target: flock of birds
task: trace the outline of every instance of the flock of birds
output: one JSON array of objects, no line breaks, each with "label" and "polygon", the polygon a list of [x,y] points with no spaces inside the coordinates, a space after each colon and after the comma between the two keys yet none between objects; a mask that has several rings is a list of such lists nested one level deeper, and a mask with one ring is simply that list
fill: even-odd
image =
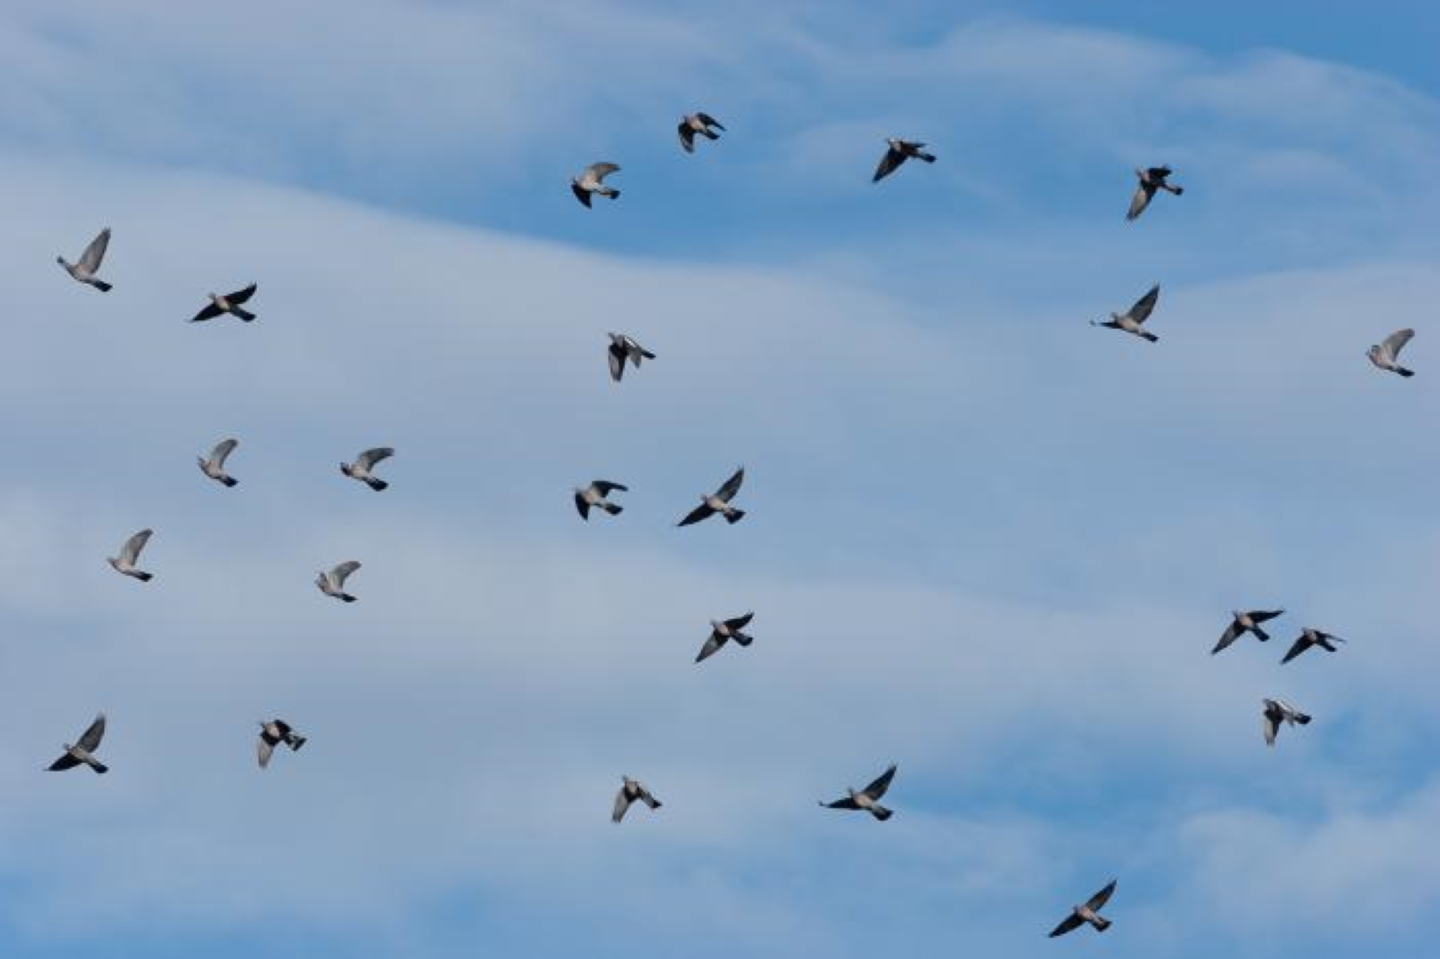
[{"label": "flock of birds", "polygon": [[[824,808],[865,812],[882,823],[892,817],[892,810],[881,804],[898,770],[894,763],[862,789],[847,788],[845,797],[819,804]],[[682,528],[719,514],[729,524],[739,523],[747,513],[733,504],[746,475],[742,466],[677,523]],[[95,756],[106,732],[106,718],[102,712],[48,769],[60,772],[83,765],[102,775],[109,768]],[[1141,216],[1159,192],[1182,196],[1184,188],[1168,181],[1173,172],[1167,165],[1136,169],[1137,185],[1125,218],[1132,222]],[[72,279],[106,293],[113,287],[98,276],[111,236],[108,226],[88,245],[76,263],[56,258]],[[1144,326],[1158,303],[1160,288],[1156,283],[1125,312],[1090,324],[1120,330],[1153,343],[1159,338]],[[1098,914],[1114,894],[1118,882],[1112,880],[1082,904],[1077,905],[1048,935],[1056,938],[1087,924],[1102,932],[1112,923]],[[261,769],[267,768],[277,745],[297,752],[307,741],[287,721],[276,717],[258,722],[257,760]],[[590,209],[594,195],[616,200],[622,193],[604,181],[621,168],[613,162],[595,162],[571,180],[571,189],[579,203]],[[718,653],[729,642],[749,648],[754,638],[745,632],[755,613],[710,622],[711,632],[696,656],[697,664]],[[229,315],[249,324],[257,315],[245,308],[258,289],[253,284],[224,295],[213,294],[189,322],[201,322]],[[1232,611],[1232,620],[1211,652],[1220,653],[1248,633],[1263,643],[1271,638],[1262,625],[1282,615],[1283,610]],[[574,491],[574,504],[581,518],[588,522],[592,508],[617,517],[625,508],[609,498],[616,492],[628,492],[622,483],[597,479]],[[607,358],[611,380],[621,383],[628,364],[635,369],[656,356],[628,334],[610,332]],[[932,165],[937,158],[920,142],[891,137],[871,181],[885,180],[912,158]],[[380,492],[389,484],[375,475],[376,466],[396,453],[392,447],[375,447],[339,465],[342,474]],[[1262,712],[1264,743],[1273,746],[1282,725],[1307,725],[1311,717],[1283,699],[1264,698]],[[1376,367],[1408,378],[1414,373],[1399,363],[1399,354],[1415,333],[1402,328],[1371,347],[1366,355]],[[154,531],[147,528],[130,536],[109,563],[118,573],[148,583],[154,575],[138,566],[141,554]],[[697,136],[715,141],[726,128],[710,115],[699,111],[681,119],[677,132],[683,151],[694,154]],[[663,805],[640,781],[626,775],[613,803],[612,821],[619,824],[636,801],[655,811]],[[315,586],[325,595],[350,604],[358,598],[345,590],[347,581],[362,565],[350,559],[316,575]],[[197,462],[206,478],[230,488],[239,482],[226,471],[226,461],[239,445],[235,438],[226,438]],[[1280,662],[1287,663],[1314,647],[1334,653],[1343,638],[1306,626]]]}]

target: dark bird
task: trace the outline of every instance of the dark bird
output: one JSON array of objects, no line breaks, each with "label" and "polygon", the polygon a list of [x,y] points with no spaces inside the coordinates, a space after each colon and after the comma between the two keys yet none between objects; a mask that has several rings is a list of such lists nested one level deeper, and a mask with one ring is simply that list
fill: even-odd
[{"label": "dark bird", "polygon": [[610,374],[613,381],[620,382],[623,377],[627,359],[638,370],[643,359],[655,359],[655,355],[641,346],[635,339],[628,335],[611,332],[607,334],[611,342],[607,350]]},{"label": "dark bird", "polygon": [[388,488],[388,483],[373,475],[372,471],[378,463],[393,456],[395,452],[394,448],[382,447],[365,450],[359,454],[353,463],[340,463],[340,471],[347,477],[363,482],[375,491],[382,491]]},{"label": "dark bird", "polygon": [[1124,331],[1153,343],[1158,340],[1158,336],[1142,328],[1142,324],[1149,318],[1157,303],[1160,288],[1157,283],[1145,294],[1124,314],[1111,313],[1111,321],[1090,321],[1092,326],[1100,326]]},{"label": "dark bird", "polygon": [[699,134],[713,141],[719,138],[715,130],[724,131],[725,127],[712,117],[702,111],[683,117],[678,127],[678,133],[682,147],[687,153],[694,153],[694,136]]},{"label": "dark bird", "polygon": [[876,820],[883,821],[888,820],[893,814],[891,810],[879,804],[878,800],[884,796],[897,770],[897,766],[892,764],[887,770],[862,790],[847,789],[847,797],[831,802],[819,801],[820,806],[831,809],[862,810],[869,812]]},{"label": "dark bird", "polygon": [[622,786],[616,796],[612,811],[612,822],[617,823],[621,822],[631,804],[636,801],[642,802],[652,810],[660,808],[662,804],[639,782],[624,775]]},{"label": "dark bird", "polygon": [[934,155],[924,150],[925,143],[890,137],[886,140],[888,147],[887,152],[882,156],[871,182],[878,182],[896,170],[908,159],[913,157],[928,163],[934,163],[936,159]]},{"label": "dark bird", "polygon": [[243,289],[221,296],[212,293],[208,294],[211,302],[194,316],[189,322],[199,322],[209,320],[228,313],[245,322],[252,322],[257,315],[242,308],[242,304],[246,303],[257,291],[257,284],[253,283]]},{"label": "dark bird", "polygon": [[711,621],[712,631],[696,658],[695,662],[699,663],[715,653],[728,641],[732,639],[743,647],[748,647],[753,641],[753,637],[741,631],[753,618],[753,612],[748,612],[742,616],[722,621]]},{"label": "dark bird", "polygon": [[619,190],[604,184],[604,179],[609,175],[620,170],[618,165],[608,162],[597,162],[588,167],[577,177],[571,179],[571,189],[577,199],[587,208],[591,207],[591,199],[594,194],[616,199],[621,195]]},{"label": "dark bird", "polygon": [[48,767],[48,771],[63,771],[83,764],[88,765],[95,773],[102,774],[108,772],[108,767],[97,759],[93,754],[98,748],[104,736],[106,727],[106,716],[100,712],[75,745],[64,744],[64,753]]},{"label": "dark bird", "polygon": [[1132,221],[1139,217],[1148,206],[1158,190],[1164,190],[1178,196],[1184,193],[1183,187],[1167,183],[1167,177],[1173,172],[1167,165],[1134,170],[1139,181],[1127,214],[1127,220]]},{"label": "dark bird", "polygon": [[1118,881],[1113,880],[1096,893],[1085,904],[1074,906],[1070,915],[1063,920],[1049,933],[1049,937],[1054,938],[1064,935],[1087,923],[1091,924],[1096,930],[1103,932],[1111,926],[1111,921],[1102,917],[1097,912],[1109,901],[1115,890]]},{"label": "dark bird", "polygon": [[1338,651],[1334,643],[1345,643],[1343,638],[1309,627],[1304,627],[1301,634],[1294,642],[1282,660],[1281,664],[1288,663],[1312,647],[1319,647],[1333,653]]},{"label": "dark bird", "polygon": [[1262,727],[1267,746],[1273,746],[1282,723],[1293,725],[1308,725],[1311,721],[1312,717],[1300,711],[1284,700],[1263,698]]},{"label": "dark bird", "polygon": [[112,290],[112,285],[99,279],[96,275],[107,249],[111,234],[110,228],[106,227],[93,239],[83,252],[78,262],[73,264],[66,261],[63,256],[57,256],[57,261],[76,281],[90,285],[103,292]]},{"label": "dark bird", "polygon": [[587,487],[574,489],[574,500],[577,510],[583,519],[588,520],[590,507],[600,508],[612,516],[620,514],[623,510],[622,506],[609,502],[606,498],[611,491],[628,492],[628,487],[622,484],[603,480],[594,480]]},{"label": "dark bird", "polygon": [[298,750],[307,742],[307,738],[295,732],[293,728],[283,720],[277,718],[267,721],[259,721],[260,732],[257,747],[257,759],[261,769],[267,768],[276,746],[282,744],[287,745],[293,752]]},{"label": "dark bird", "polygon": [[734,524],[745,516],[745,511],[731,506],[730,501],[738,492],[743,482],[745,470],[742,465],[715,493],[701,496],[701,503],[676,525],[683,527],[701,521],[716,513],[722,514],[728,523]]},{"label": "dark bird", "polygon": [[1283,615],[1284,609],[1272,610],[1232,611],[1232,620],[1212,650],[1212,656],[1225,649],[1247,632],[1253,633],[1261,642],[1269,641],[1270,635],[1258,625]]}]

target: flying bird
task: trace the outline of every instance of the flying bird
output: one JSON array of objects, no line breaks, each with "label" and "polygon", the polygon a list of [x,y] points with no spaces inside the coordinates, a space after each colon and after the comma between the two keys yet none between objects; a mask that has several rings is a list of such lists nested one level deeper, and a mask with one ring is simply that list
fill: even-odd
[{"label": "flying bird", "polygon": [[1372,345],[1366,355],[1375,366],[1407,378],[1414,375],[1413,371],[1399,364],[1398,357],[1401,351],[1414,335],[1414,330],[1409,328],[1396,331],[1383,340],[1381,344]]},{"label": "flying bird", "polygon": [[389,483],[372,475],[373,468],[380,462],[393,456],[395,452],[394,448],[382,447],[365,450],[359,454],[353,463],[341,463],[339,468],[343,475],[365,483],[373,490],[382,491],[388,488]]},{"label": "flying bird", "polygon": [[745,470],[742,465],[715,493],[701,496],[701,503],[676,525],[684,527],[703,520],[716,513],[722,514],[728,523],[734,524],[745,516],[745,511],[731,506],[730,501],[738,492],[743,482]]},{"label": "flying bird", "polygon": [[1330,652],[1338,652],[1337,648],[1333,643],[1345,643],[1343,638],[1309,627],[1303,627],[1301,635],[1297,638],[1281,661],[1282,665],[1291,661],[1311,648],[1317,646]]},{"label": "flying bird", "polygon": [[632,802],[641,801],[653,810],[661,807],[662,803],[653,796],[641,783],[624,775],[622,786],[616,796],[612,812],[612,822],[620,824]]},{"label": "flying bird", "polygon": [[1158,336],[1142,328],[1142,324],[1148,319],[1155,307],[1158,297],[1160,288],[1157,283],[1146,293],[1124,314],[1111,313],[1111,321],[1103,321],[1090,320],[1091,326],[1100,326],[1121,330],[1153,343],[1158,340]]},{"label": "flying bird", "polygon": [[898,768],[892,763],[887,770],[862,790],[847,789],[847,797],[831,802],[819,801],[820,806],[831,809],[862,810],[869,812],[874,818],[880,821],[888,820],[894,812],[879,804],[878,800],[884,796]]},{"label": "flying bird", "polygon": [[887,152],[882,156],[871,182],[878,182],[896,170],[908,159],[913,157],[928,163],[934,163],[936,159],[934,155],[924,150],[925,143],[905,140],[889,136],[886,140],[888,147]]},{"label": "flying bird", "polygon": [[243,289],[221,296],[212,293],[208,294],[211,302],[194,316],[189,322],[200,322],[212,319],[228,313],[245,322],[252,322],[257,315],[242,308],[242,304],[246,303],[257,291],[257,284],[253,283]]},{"label": "flying bird", "polygon": [[1173,172],[1167,165],[1134,170],[1138,179],[1138,184],[1125,219],[1129,221],[1136,220],[1148,206],[1158,190],[1164,190],[1178,196],[1183,195],[1184,188],[1167,182],[1167,178]]},{"label": "flying bird", "polygon": [[293,728],[283,720],[277,718],[267,721],[259,721],[260,732],[257,747],[257,759],[261,769],[267,768],[276,746],[282,744],[289,746],[292,752],[297,751],[307,742],[307,738],[295,732]]},{"label": "flying bird", "polygon": [[83,252],[78,262],[72,264],[66,261],[63,256],[57,256],[57,261],[76,281],[90,285],[104,293],[113,289],[111,284],[99,279],[96,275],[107,249],[111,234],[110,227],[105,227],[90,243]]},{"label": "flying bird", "polygon": [[586,168],[579,177],[571,179],[571,189],[578,200],[587,208],[591,207],[592,195],[596,194],[616,200],[621,194],[619,190],[604,184],[604,179],[609,175],[620,170],[618,165],[608,162],[597,162]]},{"label": "flying bird", "polygon": [[322,593],[340,600],[346,603],[352,603],[356,601],[356,597],[344,591],[344,584],[348,577],[361,567],[361,563],[357,561],[347,561],[339,564],[328,572],[322,571],[318,573],[315,583]]},{"label": "flying bird", "polygon": [[741,631],[753,618],[753,612],[748,612],[742,616],[722,621],[711,621],[712,631],[696,658],[695,662],[699,663],[714,654],[728,641],[732,639],[743,647],[748,647],[753,641],[753,637]]},{"label": "flying bird", "polygon": [[93,754],[98,748],[104,736],[106,727],[106,716],[100,712],[84,732],[75,745],[64,744],[64,753],[48,767],[48,771],[61,771],[85,764],[98,774],[105,774],[109,768],[97,759]]},{"label": "flying bird", "polygon": [[1270,636],[1259,624],[1269,621],[1283,614],[1284,610],[1272,610],[1232,611],[1232,620],[1212,650],[1212,656],[1225,649],[1247,632],[1253,633],[1260,642],[1268,641]]},{"label": "flying bird", "polygon": [[231,437],[220,442],[213,448],[208,457],[197,457],[200,469],[208,477],[221,483],[228,488],[238,484],[238,480],[225,473],[224,468],[225,461],[238,444],[238,440]]},{"label": "flying bird", "polygon": [[577,510],[583,519],[588,520],[590,507],[597,507],[612,515],[619,515],[623,510],[622,506],[609,502],[606,498],[612,490],[628,492],[628,487],[618,483],[602,480],[594,480],[587,487],[574,489],[574,500]]},{"label": "flying bird", "polygon": [[607,351],[610,374],[613,381],[618,382],[622,380],[627,359],[638,369],[643,359],[654,359],[656,355],[641,346],[637,341],[628,335],[611,332],[607,334],[611,341]]},{"label": "flying bird", "polygon": [[1291,725],[1308,725],[1312,717],[1300,711],[1286,701],[1263,698],[1262,725],[1266,746],[1273,746],[1282,722]]},{"label": "flying bird", "polygon": [[148,528],[135,533],[123,544],[118,557],[106,558],[113,568],[124,575],[146,582],[153,578],[153,574],[139,569],[135,565],[143,549],[154,531]]},{"label": "flying bird", "polygon": [[724,131],[725,127],[712,117],[702,111],[683,117],[678,127],[678,132],[682,148],[688,153],[694,153],[694,138],[697,133],[713,141],[719,138],[715,130]]},{"label": "flying bird", "polygon": [[1060,922],[1049,934],[1050,938],[1062,936],[1087,923],[1091,924],[1096,930],[1102,932],[1110,927],[1111,921],[1100,916],[1097,912],[1109,901],[1115,890],[1118,881],[1112,880],[1082,905],[1074,906],[1070,915]]}]

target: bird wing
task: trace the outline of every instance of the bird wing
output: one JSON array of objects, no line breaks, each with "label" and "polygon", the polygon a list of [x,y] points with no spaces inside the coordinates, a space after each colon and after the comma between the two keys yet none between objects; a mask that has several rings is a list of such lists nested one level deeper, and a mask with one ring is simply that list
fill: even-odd
[{"label": "bird wing", "polygon": [[225,312],[212,302],[198,312],[189,322],[198,322],[214,318],[222,315]]},{"label": "bird wing", "polygon": [[705,642],[696,658],[695,662],[701,662],[712,655],[719,650],[724,643],[724,638],[720,636],[718,632],[712,630],[712,632]]},{"label": "bird wing", "polygon": [[1280,721],[1280,709],[1271,707],[1267,700],[1267,705],[1262,714],[1262,727],[1266,744],[1273,745],[1276,739]]},{"label": "bird wing", "polygon": [[209,459],[217,468],[223,468],[225,461],[238,444],[238,440],[231,438],[227,438],[216,445],[211,452]]},{"label": "bird wing", "polygon": [[1275,618],[1283,614],[1284,610],[1260,610],[1248,611],[1247,614],[1251,620],[1257,623],[1263,623]]},{"label": "bird wing", "polygon": [[897,770],[897,766],[893,763],[886,771],[868,785],[861,791],[872,799],[877,800],[884,796]]},{"label": "bird wing", "polygon": [[257,289],[257,284],[253,283],[248,286],[240,290],[230,293],[225,296],[226,300],[233,305],[243,304],[253,296]]},{"label": "bird wing", "polygon": [[597,182],[602,182],[607,175],[620,170],[619,166],[610,162],[597,162],[588,167],[585,172]]},{"label": "bird wing", "polygon": [[106,227],[93,239],[83,252],[78,265],[86,271],[92,273],[98,269],[106,252],[111,233],[110,229]]},{"label": "bird wing", "polygon": [[1223,650],[1233,643],[1241,634],[1241,627],[1238,622],[1232,621],[1226,629],[1215,646],[1212,650],[1213,655]]},{"label": "bird wing", "polygon": [[1308,636],[1302,633],[1294,642],[1281,661],[1282,665],[1289,662],[1304,652],[1313,644],[1310,640]]},{"label": "bird wing", "polygon": [[339,564],[331,570],[328,576],[337,588],[342,588],[346,579],[361,567],[361,563],[357,561],[347,561]]},{"label": "bird wing", "polygon": [[627,795],[626,790],[623,786],[617,794],[614,803],[612,811],[612,822],[617,823],[621,822],[630,805],[631,801]]},{"label": "bird wing", "polygon": [[257,748],[257,757],[260,768],[265,769],[273,755],[274,747],[263,735],[258,741]]},{"label": "bird wing", "polygon": [[49,771],[61,771],[69,769],[79,765],[79,761],[67,751],[54,761],[48,768]]},{"label": "bird wing", "polygon": [[365,450],[358,455],[356,462],[367,472],[380,462],[393,456],[395,452],[394,448],[382,447]]},{"label": "bird wing", "polygon": [[591,202],[590,193],[577,184],[572,182],[571,186],[572,192],[580,203],[588,208],[591,208]]},{"label": "bird wing", "polygon": [[716,497],[728,503],[738,492],[743,483],[745,470],[742,466],[729,478],[722,485],[716,492]]},{"label": "bird wing", "polygon": [[661,804],[645,786],[637,786],[638,798],[652,809],[660,808]]},{"label": "bird wing", "polygon": [[628,487],[622,484],[615,482],[600,480],[594,480],[591,485],[595,487],[602,496],[608,496],[611,491],[618,490],[624,492],[628,492]]},{"label": "bird wing", "polygon": [[1127,220],[1134,220],[1143,212],[1153,197],[1155,191],[1154,187],[1142,181],[1138,186],[1133,196],[1126,216]]},{"label": "bird wing", "polygon": [[1158,300],[1160,288],[1157,283],[1131,307],[1127,314],[1136,324],[1143,324],[1153,311]]},{"label": "bird wing", "polygon": [[625,367],[626,351],[612,342],[607,351],[607,357],[612,380],[618,382],[622,379]]},{"label": "bird wing", "polygon": [[588,519],[589,504],[581,493],[578,492],[574,494],[574,502],[577,510],[583,519]]},{"label": "bird wing", "polygon": [[1079,915],[1072,912],[1049,933],[1049,937],[1053,938],[1067,934],[1082,925],[1084,921]]},{"label": "bird wing", "polygon": [[153,534],[153,530],[147,528],[136,533],[127,540],[121,550],[120,558],[123,563],[132,565],[137,562],[140,553]]},{"label": "bird wing", "polygon": [[753,618],[754,614],[753,611],[745,614],[739,617],[731,619],[725,621],[725,625],[731,629],[740,629],[746,626]]},{"label": "bird wing", "polygon": [[693,510],[683,519],[676,525],[682,527],[690,525],[700,521],[715,513],[708,504],[702,503]]},{"label": "bird wing", "polygon": [[834,809],[857,810],[860,808],[849,796],[829,803],[821,802],[821,805],[827,808]]},{"label": "bird wing", "polygon": [[694,153],[694,132],[687,121],[682,121],[678,127],[678,132],[682,148],[688,153]]},{"label": "bird wing", "polygon": [[1107,885],[1093,895],[1086,903],[1086,907],[1092,911],[1098,911],[1107,903],[1115,891],[1117,884],[1117,880],[1111,880]]},{"label": "bird wing", "polygon": [[695,117],[707,126],[711,126],[723,131],[726,129],[721,123],[711,116],[703,112],[698,112]]},{"label": "bird wing", "polygon": [[1398,358],[1399,353],[1414,335],[1414,330],[1409,328],[1395,331],[1382,342],[1382,348],[1388,353],[1391,358]]},{"label": "bird wing", "polygon": [[904,153],[891,148],[883,155],[872,178],[872,182],[877,182],[890,174],[904,162],[906,158]]},{"label": "bird wing", "polygon": [[81,736],[77,744],[82,749],[88,752],[92,752],[98,748],[104,736],[106,727],[106,716],[101,712],[93,721]]}]

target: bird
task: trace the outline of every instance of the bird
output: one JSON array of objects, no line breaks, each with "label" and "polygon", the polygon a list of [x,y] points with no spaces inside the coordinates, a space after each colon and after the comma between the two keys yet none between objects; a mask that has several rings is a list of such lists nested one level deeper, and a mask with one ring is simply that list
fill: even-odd
[{"label": "bird", "polygon": [[356,597],[344,591],[344,584],[348,577],[361,567],[361,563],[357,561],[347,561],[339,564],[328,572],[322,571],[318,573],[315,583],[322,593],[340,600],[346,603],[352,603],[356,601]]},{"label": "bird", "polygon": [[887,152],[882,156],[871,181],[878,182],[896,170],[908,159],[912,157],[922,160],[927,163],[934,163],[936,159],[934,155],[924,150],[924,142],[909,141],[889,136],[886,140],[888,147]]},{"label": "bird", "polygon": [[633,338],[627,334],[619,334],[612,332],[607,334],[611,342],[607,350],[610,373],[612,380],[619,383],[622,379],[627,358],[638,370],[643,359],[655,359],[655,354],[645,349]]},{"label": "bird", "polygon": [[888,769],[862,790],[847,789],[847,797],[831,802],[819,801],[820,806],[831,809],[862,810],[869,812],[874,818],[880,821],[888,820],[892,816],[893,811],[879,804],[878,800],[884,796],[897,770],[897,765],[891,764]]},{"label": "bird", "polygon": [[587,208],[591,207],[593,193],[616,200],[621,194],[619,190],[604,184],[604,179],[609,175],[620,170],[618,165],[608,162],[597,162],[588,167],[577,177],[571,179],[571,189],[577,199]]},{"label": "bird", "polygon": [[701,504],[680,521],[676,526],[683,527],[703,520],[716,513],[722,514],[728,523],[734,524],[745,516],[745,511],[731,506],[730,501],[738,492],[743,482],[745,470],[742,465],[716,492],[701,497]]},{"label": "bird", "polygon": [[1102,932],[1110,927],[1111,921],[1100,916],[1097,911],[1104,907],[1115,891],[1117,880],[1111,880],[1106,886],[1097,892],[1082,905],[1074,906],[1070,915],[1060,922],[1049,934],[1050,938],[1062,936],[1087,923],[1091,924],[1098,931]]},{"label": "bird", "polygon": [[1158,336],[1142,328],[1142,324],[1146,321],[1154,309],[1158,298],[1160,287],[1158,283],[1148,290],[1124,315],[1111,312],[1111,321],[1090,320],[1091,326],[1100,326],[1121,330],[1153,343],[1158,340]]},{"label": "bird", "polygon": [[1246,632],[1252,632],[1260,642],[1268,641],[1271,636],[1259,625],[1283,614],[1284,609],[1272,610],[1232,611],[1232,621],[1226,629],[1213,649],[1211,655],[1216,654],[1228,647]]},{"label": "bird", "polygon": [[1291,661],[1312,647],[1317,646],[1331,652],[1338,651],[1334,643],[1342,643],[1346,641],[1339,637],[1311,627],[1303,627],[1301,635],[1296,639],[1281,661],[1282,665]]},{"label": "bird", "polygon": [[721,621],[709,621],[712,628],[711,633],[694,661],[698,663],[714,654],[728,641],[732,639],[743,647],[748,647],[753,641],[753,637],[741,631],[753,618],[754,612],[748,612],[741,616]]},{"label": "bird", "polygon": [[64,753],[48,767],[48,771],[61,771],[85,764],[98,774],[105,774],[109,767],[100,762],[93,754],[98,748],[105,734],[106,720],[104,713],[99,713],[83,733],[75,745],[64,744]]},{"label": "bird", "polygon": [[146,582],[153,578],[153,574],[139,569],[135,565],[141,552],[154,532],[148,528],[131,535],[122,546],[118,557],[111,557],[107,560],[113,568],[124,575]]},{"label": "bird", "polygon": [[1414,330],[1409,328],[1396,331],[1384,339],[1381,344],[1372,345],[1366,353],[1373,365],[1383,370],[1393,372],[1403,377],[1408,378],[1414,375],[1413,371],[1399,364],[1398,357],[1401,351],[1414,335]]},{"label": "bird", "polygon": [[243,289],[221,296],[212,293],[208,294],[211,302],[197,313],[189,322],[200,322],[215,318],[227,313],[232,315],[245,322],[252,322],[257,315],[242,308],[242,304],[246,303],[257,291],[257,284],[253,283]]},{"label": "bird", "polygon": [[90,285],[103,292],[109,292],[112,288],[111,284],[99,279],[96,275],[107,249],[111,234],[110,227],[104,227],[85,249],[77,262],[72,264],[66,261],[63,256],[57,256],[56,260],[76,281]]},{"label": "bird", "polygon": [[197,457],[200,469],[208,477],[221,483],[228,488],[238,484],[238,480],[224,472],[224,465],[226,460],[238,444],[238,439],[228,438],[219,443],[213,448],[208,457]]},{"label": "bird", "polygon": [[612,515],[619,515],[623,510],[622,506],[609,502],[606,498],[612,490],[628,492],[628,487],[622,484],[604,480],[593,480],[587,487],[574,489],[574,500],[577,510],[583,519],[588,520],[590,507],[597,507]]},{"label": "bird", "polygon": [[276,718],[271,720],[258,722],[260,730],[257,748],[258,763],[261,769],[267,768],[276,745],[284,744],[290,747],[292,752],[297,751],[307,742],[307,738],[295,732],[293,728],[283,720]]},{"label": "bird", "polygon": [[713,141],[719,138],[715,130],[725,131],[725,127],[712,117],[703,112],[698,112],[683,117],[678,127],[678,132],[682,148],[688,153],[694,153],[694,138],[697,133]]},{"label": "bird", "polygon": [[616,796],[612,812],[612,822],[617,823],[621,822],[631,804],[637,800],[643,802],[652,810],[660,808],[663,804],[652,795],[641,783],[626,776],[622,776],[623,784]]},{"label": "bird", "polygon": [[1139,182],[1132,198],[1126,218],[1129,222],[1137,219],[1148,206],[1158,190],[1164,190],[1178,196],[1183,195],[1184,187],[1167,183],[1167,178],[1173,172],[1167,165],[1134,170]]},{"label": "bird", "polygon": [[365,483],[373,490],[382,491],[388,488],[389,483],[372,475],[373,468],[380,462],[393,456],[396,450],[389,447],[366,449],[358,455],[353,463],[341,463],[339,469],[346,476]]},{"label": "bird", "polygon": [[1310,723],[1312,717],[1300,711],[1284,700],[1263,698],[1262,725],[1266,746],[1273,746],[1282,723],[1306,725]]}]

